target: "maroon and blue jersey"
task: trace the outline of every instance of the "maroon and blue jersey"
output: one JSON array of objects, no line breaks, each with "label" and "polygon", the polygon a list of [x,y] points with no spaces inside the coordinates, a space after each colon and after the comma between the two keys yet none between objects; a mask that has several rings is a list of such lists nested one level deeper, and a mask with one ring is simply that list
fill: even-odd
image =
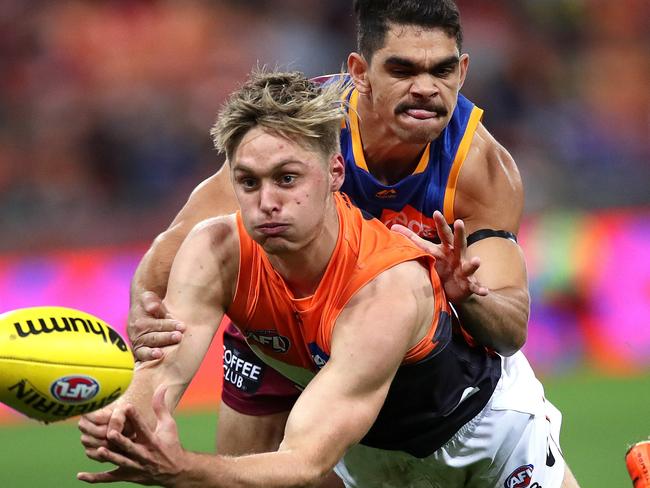
[{"label": "maroon and blue jersey", "polygon": [[[341,131],[341,150],[345,160],[346,170],[345,180],[341,190],[348,195],[356,205],[389,226],[398,223],[409,228],[424,238],[433,239],[436,234],[432,215],[435,210],[441,211],[450,225],[454,220],[454,201],[459,173],[467,155],[475,132],[482,117],[483,111],[462,95],[458,95],[458,102],[450,121],[439,137],[426,146],[413,173],[392,185],[383,185],[369,172],[362,146],[357,111],[359,92],[350,86],[345,94],[348,118]],[[317,78],[317,81],[326,83],[339,79],[341,75]]]}]

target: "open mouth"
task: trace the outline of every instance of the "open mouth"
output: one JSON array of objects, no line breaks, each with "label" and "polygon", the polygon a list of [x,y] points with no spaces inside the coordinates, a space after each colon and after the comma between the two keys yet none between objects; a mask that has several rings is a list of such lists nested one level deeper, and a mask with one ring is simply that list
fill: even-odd
[{"label": "open mouth", "polygon": [[419,109],[413,108],[411,109],[407,109],[404,113],[409,116],[416,119],[421,120],[426,120],[436,118],[439,116],[439,113],[436,111],[425,109]]}]

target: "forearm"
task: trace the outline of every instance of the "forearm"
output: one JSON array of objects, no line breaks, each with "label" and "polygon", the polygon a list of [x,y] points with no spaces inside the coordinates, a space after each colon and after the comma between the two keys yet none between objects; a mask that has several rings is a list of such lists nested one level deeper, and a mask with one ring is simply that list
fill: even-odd
[{"label": "forearm", "polygon": [[491,348],[505,356],[510,356],[520,349],[526,341],[529,312],[529,295],[527,290],[516,287],[509,287],[491,291],[484,297],[473,295],[455,307],[458,313],[462,326],[480,344]]},{"label": "forearm", "polygon": [[292,488],[316,486],[319,482],[330,470],[315,465],[293,451],[282,451],[238,457],[217,456],[184,451],[178,477],[169,486],[177,488]]},{"label": "forearm", "polygon": [[149,426],[155,426],[155,419],[151,406],[152,396],[158,386],[163,385],[167,387],[167,392],[165,396],[165,402],[170,409],[174,410],[190,382],[190,378],[186,378],[173,364],[166,364],[161,360],[155,360],[142,363],[137,363],[133,379],[124,395],[118,400],[118,404],[131,404],[144,416]]}]

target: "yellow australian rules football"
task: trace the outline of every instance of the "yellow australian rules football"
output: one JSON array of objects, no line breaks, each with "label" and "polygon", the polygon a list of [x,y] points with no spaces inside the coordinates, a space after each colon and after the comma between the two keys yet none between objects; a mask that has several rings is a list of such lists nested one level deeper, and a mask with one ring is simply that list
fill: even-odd
[{"label": "yellow australian rules football", "polygon": [[90,314],[70,308],[49,306],[18,309],[0,315],[0,401],[27,416],[43,422],[54,422],[102,408],[122,395],[130,384],[133,375],[134,361],[131,349],[126,341],[104,321]]}]

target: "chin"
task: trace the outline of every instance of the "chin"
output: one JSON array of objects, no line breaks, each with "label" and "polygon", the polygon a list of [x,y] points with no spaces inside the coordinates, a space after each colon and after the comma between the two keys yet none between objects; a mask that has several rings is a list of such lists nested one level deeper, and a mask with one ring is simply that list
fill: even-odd
[{"label": "chin", "polygon": [[437,138],[442,133],[442,128],[428,129],[422,128],[421,130],[417,130],[409,129],[408,130],[402,129],[399,134],[399,139],[405,143],[412,144],[426,144]]},{"label": "chin", "polygon": [[404,143],[409,144],[426,144],[440,136],[445,126],[446,121],[436,120],[436,121],[417,123],[412,122],[407,124],[402,123],[398,123],[395,128],[395,132],[400,140]]},{"label": "chin", "polygon": [[284,240],[280,239],[268,239],[263,242],[259,243],[267,255],[280,255],[285,254],[292,251],[292,247],[290,243]]}]

